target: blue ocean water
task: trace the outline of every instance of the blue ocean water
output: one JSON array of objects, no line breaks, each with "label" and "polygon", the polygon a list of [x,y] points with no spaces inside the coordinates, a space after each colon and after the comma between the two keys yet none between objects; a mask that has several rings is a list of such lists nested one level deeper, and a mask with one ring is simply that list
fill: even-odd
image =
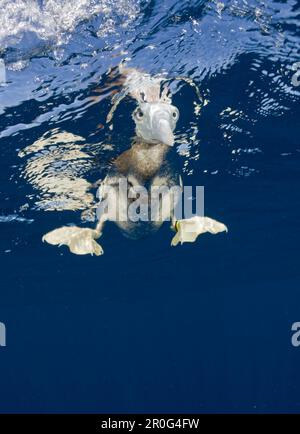
[{"label": "blue ocean water", "polygon": [[[0,0],[0,56],[5,63],[6,81],[0,88],[0,141],[1,163],[0,262],[1,266],[0,321],[6,325],[7,347],[0,347],[0,412],[300,412],[300,349],[291,345],[292,324],[300,319],[299,225],[300,195],[299,95],[297,64],[299,60],[299,3],[295,0],[284,1],[266,0],[191,1],[161,0],[106,0],[50,1]],[[153,236],[134,241],[124,238],[115,226],[109,224],[101,240],[105,253],[102,257],[73,256],[66,247],[57,248],[41,242],[43,234],[66,223],[92,227],[90,223],[80,221],[86,198],[79,186],[102,177],[110,161],[131,145],[135,124],[130,116],[136,105],[130,98],[123,100],[115,113],[112,130],[105,121],[111,106],[111,94],[120,89],[108,72],[126,58],[129,65],[152,74],[164,73],[171,78],[182,76],[192,78],[206,102],[200,106],[195,90],[182,81],[172,81],[173,103],[181,110],[172,157],[185,184],[205,186],[205,214],[228,224],[229,234],[203,235],[195,243],[170,247],[171,234],[167,224]],[[79,180],[82,184],[74,184],[68,210],[60,209],[67,182]]]}]

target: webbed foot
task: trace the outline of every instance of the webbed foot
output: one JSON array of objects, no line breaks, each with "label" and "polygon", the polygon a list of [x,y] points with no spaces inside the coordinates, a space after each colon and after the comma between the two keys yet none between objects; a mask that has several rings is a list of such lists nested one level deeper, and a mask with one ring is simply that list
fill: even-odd
[{"label": "webbed foot", "polygon": [[45,241],[50,244],[59,246],[64,245],[68,246],[71,252],[78,255],[82,255],[89,254],[99,256],[104,253],[102,248],[95,240],[100,237],[101,233],[96,230],[87,228],[81,228],[74,226],[65,226],[47,233],[42,237],[42,241]]},{"label": "webbed foot", "polygon": [[224,224],[217,221],[208,217],[195,216],[189,219],[178,220],[175,225],[175,228],[177,232],[171,241],[171,245],[175,246],[179,243],[190,242],[194,242],[198,236],[206,232],[214,234],[225,231],[228,232],[227,228]]}]

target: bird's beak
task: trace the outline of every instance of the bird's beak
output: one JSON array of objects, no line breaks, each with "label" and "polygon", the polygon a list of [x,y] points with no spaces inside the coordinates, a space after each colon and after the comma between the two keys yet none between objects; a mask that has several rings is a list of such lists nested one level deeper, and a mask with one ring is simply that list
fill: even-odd
[{"label": "bird's beak", "polygon": [[158,141],[163,143],[169,146],[173,146],[174,144],[174,136],[170,123],[167,119],[159,119],[157,126],[156,133],[156,137],[155,137]]}]

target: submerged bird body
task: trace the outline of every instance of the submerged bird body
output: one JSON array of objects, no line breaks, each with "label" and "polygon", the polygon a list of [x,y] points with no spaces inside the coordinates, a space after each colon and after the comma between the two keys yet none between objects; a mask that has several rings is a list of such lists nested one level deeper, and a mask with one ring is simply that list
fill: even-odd
[{"label": "submerged bird body", "polygon": [[120,72],[123,79],[123,90],[112,98],[113,105],[107,117],[107,122],[111,121],[116,108],[120,102],[128,94],[137,101],[137,107],[133,114],[136,136],[130,148],[114,160],[107,175],[100,185],[98,191],[99,204],[97,210],[98,223],[95,229],[72,227],[68,226],[53,230],[44,236],[43,240],[54,245],[67,245],[72,253],[79,254],[93,254],[100,255],[104,252],[96,240],[103,234],[103,229],[107,221],[114,221],[125,235],[131,238],[140,238],[158,229],[164,221],[170,220],[172,229],[177,232],[172,241],[172,245],[185,242],[192,242],[201,234],[205,232],[216,233],[228,230],[226,226],[210,218],[197,216],[187,219],[177,219],[174,212],[177,205],[182,188],[181,178],[171,163],[169,153],[174,143],[174,132],[179,116],[179,111],[171,102],[169,88],[161,86],[165,80],[162,76],[154,77],[133,69],[127,69],[122,66]]},{"label": "submerged bird body", "polygon": [[[174,132],[179,116],[179,111],[171,102],[168,88],[162,89],[162,77],[152,77],[148,74],[143,73],[134,69],[126,69],[122,67],[120,71],[123,76],[123,93],[115,98],[111,112],[113,113],[120,101],[125,95],[129,95],[137,101],[138,105],[132,116],[135,123],[136,136],[130,148],[117,157],[100,187],[98,196],[100,200],[107,200],[111,210],[116,204],[118,208],[115,212],[115,218],[107,218],[114,221],[127,237],[134,238],[142,237],[158,229],[165,220],[172,220],[172,206],[176,201],[172,194],[167,192],[170,206],[166,207],[160,197],[158,209],[151,213],[152,188],[168,187],[179,185],[180,179],[169,158],[169,152],[174,143]],[[145,194],[139,196],[140,210],[138,221],[129,217],[128,210],[139,195],[132,194],[132,190],[137,190],[141,187],[147,190],[147,198]],[[126,181],[127,191],[127,197],[121,195],[119,185],[121,180]],[[109,198],[105,192],[108,186],[115,191]],[[119,207],[128,218],[120,218]],[[106,218],[98,211],[98,217],[100,221]]]},{"label": "submerged bird body", "polygon": [[[172,216],[173,204],[177,202],[174,197],[169,197],[171,201],[168,210],[164,205],[160,196],[159,201],[159,207],[155,211],[152,206],[153,192],[156,188],[166,187],[169,195],[169,189],[179,185],[180,179],[177,173],[174,169],[169,157],[169,146],[162,143],[151,144],[144,142],[140,139],[136,139],[131,148],[120,155],[114,162],[108,174],[100,186],[98,194],[100,201],[107,200],[110,209],[118,208],[115,212],[116,219],[108,218],[114,221],[127,237],[134,238],[140,238],[158,229],[165,220],[171,220]],[[140,206],[137,212],[140,218],[136,221],[130,217],[128,209],[135,203],[138,197]],[[118,211],[120,207],[126,215],[127,219],[121,219]],[[126,195],[120,193],[120,184],[126,188]],[[107,188],[114,190],[114,194],[108,195]],[[102,217],[102,213],[98,213],[99,221]]]}]

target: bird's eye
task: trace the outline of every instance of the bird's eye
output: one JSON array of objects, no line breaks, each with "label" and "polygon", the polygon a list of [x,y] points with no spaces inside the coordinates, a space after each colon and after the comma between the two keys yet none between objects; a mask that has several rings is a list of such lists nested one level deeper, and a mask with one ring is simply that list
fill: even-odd
[{"label": "bird's eye", "polygon": [[179,117],[179,113],[178,110],[174,110],[172,114],[173,117],[176,121]]},{"label": "bird's eye", "polygon": [[139,108],[138,110],[137,108],[136,115],[137,119],[140,120],[142,119],[144,115],[143,111]]}]

